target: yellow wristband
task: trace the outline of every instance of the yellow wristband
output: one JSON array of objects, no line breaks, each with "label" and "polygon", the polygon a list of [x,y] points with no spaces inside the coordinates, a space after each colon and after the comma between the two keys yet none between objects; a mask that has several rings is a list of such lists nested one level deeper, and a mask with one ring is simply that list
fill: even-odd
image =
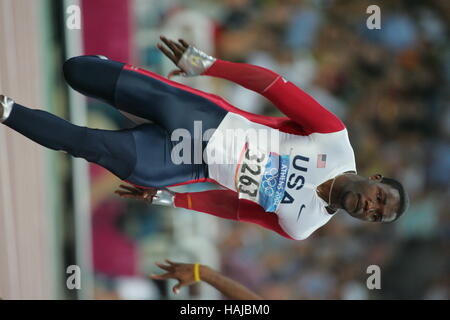
[{"label": "yellow wristband", "polygon": [[200,276],[200,269],[199,271],[200,264],[198,263],[197,262],[194,266],[194,280],[197,282],[201,281]]}]

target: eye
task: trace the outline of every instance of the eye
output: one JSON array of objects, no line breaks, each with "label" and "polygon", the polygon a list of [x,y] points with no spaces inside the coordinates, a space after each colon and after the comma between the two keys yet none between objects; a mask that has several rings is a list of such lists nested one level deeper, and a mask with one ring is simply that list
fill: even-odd
[{"label": "eye", "polygon": [[381,201],[381,194],[379,191],[377,194],[377,200],[380,201]]}]

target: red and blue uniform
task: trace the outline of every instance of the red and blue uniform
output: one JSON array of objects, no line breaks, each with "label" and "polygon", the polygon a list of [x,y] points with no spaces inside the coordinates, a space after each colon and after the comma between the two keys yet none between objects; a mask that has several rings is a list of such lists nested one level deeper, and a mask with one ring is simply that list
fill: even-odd
[{"label": "red and blue uniform", "polygon": [[[70,58],[64,65],[66,80],[74,89],[88,96],[103,100],[120,110],[150,121],[130,129],[113,131],[94,129],[77,126],[44,111],[29,109],[16,103],[5,124],[40,144],[52,149],[65,151],[76,157],[80,157],[104,167],[123,180],[144,187],[165,187],[189,183],[211,181],[219,184],[226,189],[192,193],[178,193],[175,197],[175,206],[208,213],[224,218],[256,223],[291,239],[303,239],[329,220],[330,215],[322,210],[326,204],[314,192],[317,185],[345,171],[356,171],[353,154],[344,124],[334,115],[321,106],[305,92],[272,71],[252,65],[228,62],[217,59],[203,74],[230,80],[261,94],[272,102],[286,117],[271,117],[253,114],[240,110],[219,96],[201,91],[164,78],[154,73],[125,64],[92,56]],[[196,141],[192,141],[192,146],[200,144],[204,153],[217,155],[221,153],[233,161],[225,163],[216,162],[205,159],[196,164],[193,157],[189,163],[175,164],[171,158],[171,153],[177,142],[172,141],[171,136],[176,129],[186,129]],[[279,147],[276,152],[269,147],[261,148],[250,140],[231,151],[227,142],[220,140],[220,133],[230,129],[240,129],[251,128],[277,134]],[[196,138],[194,122],[200,120],[203,130],[216,129],[209,140],[204,141],[203,137]],[[245,163],[251,159],[258,159],[258,163]]]}]

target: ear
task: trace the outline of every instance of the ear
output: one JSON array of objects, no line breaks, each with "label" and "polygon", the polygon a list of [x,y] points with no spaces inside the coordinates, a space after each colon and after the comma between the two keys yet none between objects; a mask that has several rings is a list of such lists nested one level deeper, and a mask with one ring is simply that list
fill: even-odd
[{"label": "ear", "polygon": [[370,180],[374,180],[381,181],[381,180],[383,177],[382,175],[377,173],[378,174],[375,174],[369,177]]}]

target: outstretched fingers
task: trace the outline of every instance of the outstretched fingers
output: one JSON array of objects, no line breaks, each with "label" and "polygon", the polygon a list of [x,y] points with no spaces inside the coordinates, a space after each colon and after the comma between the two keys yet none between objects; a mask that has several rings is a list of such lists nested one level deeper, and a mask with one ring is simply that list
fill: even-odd
[{"label": "outstretched fingers", "polygon": [[178,40],[182,45],[186,50],[189,46],[189,44],[182,39],[178,39]]},{"label": "outstretched fingers", "polygon": [[175,46],[177,49],[177,51],[180,55],[181,56],[184,52],[186,49],[181,45],[175,42],[170,40],[171,44]]},{"label": "outstretched fingers", "polygon": [[189,46],[183,39],[178,39],[178,43],[167,38],[161,34],[160,39],[163,43],[163,44],[158,43],[157,47],[170,59],[177,65],[181,58],[184,53]]},{"label": "outstretched fingers", "polygon": [[164,47],[162,44],[158,43],[157,45],[158,49],[162,51],[164,55],[166,55],[173,63],[177,65],[178,63],[178,62],[174,54]]},{"label": "outstretched fingers", "polygon": [[169,48],[171,49],[175,57],[179,58],[183,54],[184,48],[181,47],[171,40],[170,40],[163,36],[160,36],[161,41]]},{"label": "outstretched fingers", "polygon": [[153,274],[151,277],[152,279],[159,280],[175,279],[179,281],[178,282],[172,289],[174,293],[174,294],[178,294],[180,289],[184,286],[190,284],[184,278],[177,270],[177,266],[181,264],[172,261],[168,259],[165,259],[166,264],[158,263],[160,262],[155,262],[156,265],[160,268],[168,272],[158,275]]},{"label": "outstretched fingers", "polygon": [[166,265],[159,262],[154,263],[160,268],[167,271],[171,271],[169,272],[173,271],[172,268],[172,266],[170,265]]},{"label": "outstretched fingers", "polygon": [[180,45],[173,41],[163,36],[160,37],[160,38],[173,52],[176,56],[181,56],[183,53],[185,49]]},{"label": "outstretched fingers", "polygon": [[178,264],[168,259],[165,259],[166,263],[167,263],[172,266],[176,266],[174,265]]},{"label": "outstretched fingers", "polygon": [[151,278],[157,280],[165,280],[172,279],[173,277],[172,273],[165,273],[163,274],[158,274],[160,275],[155,274],[151,275]]}]

